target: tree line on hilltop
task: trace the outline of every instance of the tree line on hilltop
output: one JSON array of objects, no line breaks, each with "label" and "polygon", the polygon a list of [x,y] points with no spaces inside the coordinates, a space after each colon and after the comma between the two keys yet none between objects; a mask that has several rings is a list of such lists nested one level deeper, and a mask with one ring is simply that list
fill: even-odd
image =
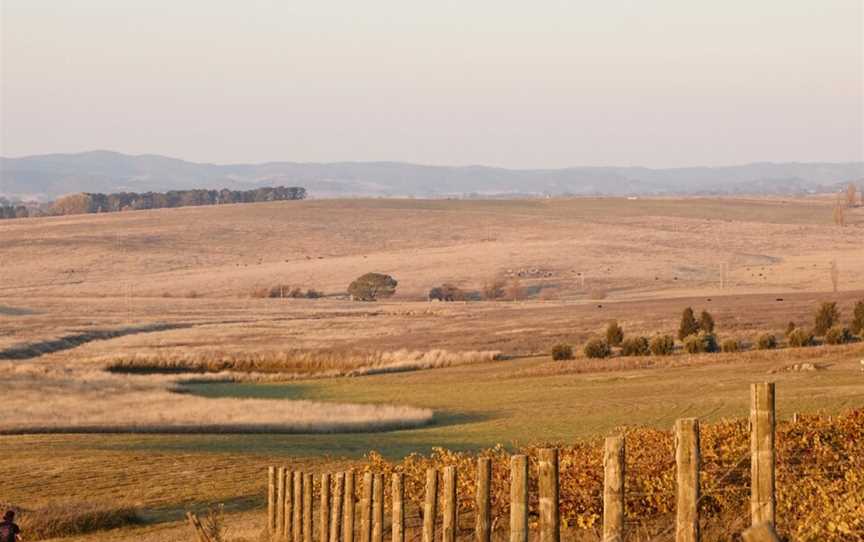
[{"label": "tree line on hilltop", "polygon": [[265,187],[243,191],[225,189],[219,190],[196,189],[171,191],[163,193],[153,192],[140,193],[128,192],[110,194],[94,193],[80,193],[64,196],[49,204],[40,205],[28,204],[14,204],[6,200],[0,202],[0,219],[24,218],[34,216],[52,216],[166,208],[241,203],[247,203],[306,199],[306,190],[302,187]]}]

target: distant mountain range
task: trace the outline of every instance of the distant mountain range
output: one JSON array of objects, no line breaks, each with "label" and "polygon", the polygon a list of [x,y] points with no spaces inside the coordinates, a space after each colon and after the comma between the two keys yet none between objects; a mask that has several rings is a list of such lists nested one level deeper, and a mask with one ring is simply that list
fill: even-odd
[{"label": "distant mountain range", "polygon": [[304,186],[312,197],[367,196],[415,196],[419,197],[537,195],[792,194],[833,191],[849,181],[860,182],[864,177],[864,162],[832,163],[754,163],[740,166],[655,169],[636,167],[584,167],[520,170],[478,166],[453,167],[420,165],[394,162],[352,162],[318,163],[274,162],[255,164],[221,165],[191,162],[157,155],[128,155],[107,150],[72,154],[52,154],[0,159],[0,196],[21,200],[48,200],[73,192],[135,192],[181,190],[197,188],[225,188],[240,190],[279,185]]}]

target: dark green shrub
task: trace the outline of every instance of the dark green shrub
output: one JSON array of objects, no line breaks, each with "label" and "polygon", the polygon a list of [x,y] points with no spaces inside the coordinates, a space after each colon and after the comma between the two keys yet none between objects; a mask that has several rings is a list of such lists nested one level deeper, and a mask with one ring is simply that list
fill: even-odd
[{"label": "dark green shrub", "polygon": [[851,329],[853,333],[860,335],[864,335],[864,300],[856,302],[853,312],[853,319],[851,325]]},{"label": "dark green shrub", "polygon": [[692,354],[703,353],[711,353],[716,352],[719,350],[716,338],[713,334],[702,332],[695,335],[691,335],[685,338],[684,343],[684,348],[687,352]]},{"label": "dark green shrub", "polygon": [[357,279],[349,285],[348,292],[353,300],[358,301],[375,301],[380,298],[389,297],[394,294],[398,283],[394,278],[386,274],[374,273],[367,273]]},{"label": "dark green shrub", "polygon": [[621,354],[624,356],[641,356],[650,354],[651,352],[648,339],[646,337],[638,336],[624,339],[621,344]]},{"label": "dark green shrub", "polygon": [[573,360],[573,349],[570,344],[562,343],[554,345],[551,351],[552,359],[556,361],[569,360]]},{"label": "dark green shrub", "polygon": [[852,342],[854,338],[851,332],[848,328],[836,326],[828,330],[825,334],[825,342],[832,345],[845,344]]},{"label": "dark green shrub", "polygon": [[806,347],[815,345],[815,338],[813,333],[800,328],[793,331],[788,337],[789,345],[793,347]]},{"label": "dark green shrub", "polygon": [[741,350],[741,346],[740,342],[736,339],[727,339],[723,341],[721,346],[722,352],[730,353],[731,352],[738,352]]},{"label": "dark green shrub", "polygon": [[679,328],[678,337],[680,341],[687,337],[698,333],[700,329],[699,324],[695,319],[693,309],[688,306],[683,312]]},{"label": "dark green shrub", "polygon": [[624,337],[624,333],[622,328],[618,325],[617,321],[610,321],[606,330],[606,339],[607,343],[611,346],[620,346],[622,342]]},{"label": "dark green shrub", "polygon": [[714,319],[711,314],[707,311],[703,310],[700,315],[699,324],[699,328],[703,331],[707,333],[713,333],[715,325]]},{"label": "dark green shrub", "polygon": [[605,340],[598,338],[589,340],[584,346],[583,351],[587,358],[604,358],[611,355],[611,350],[608,344]]},{"label": "dark green shrub", "polygon": [[774,334],[764,333],[758,337],[757,342],[757,348],[761,350],[774,349],[777,347],[778,343]]},{"label": "dark green shrub", "polygon": [[651,339],[649,346],[651,353],[658,356],[666,356],[674,354],[675,344],[673,337],[669,335],[657,335]]},{"label": "dark green shrub", "polygon": [[840,314],[836,302],[823,302],[820,306],[816,313],[813,331],[815,335],[820,336],[825,334],[832,327],[839,322]]}]

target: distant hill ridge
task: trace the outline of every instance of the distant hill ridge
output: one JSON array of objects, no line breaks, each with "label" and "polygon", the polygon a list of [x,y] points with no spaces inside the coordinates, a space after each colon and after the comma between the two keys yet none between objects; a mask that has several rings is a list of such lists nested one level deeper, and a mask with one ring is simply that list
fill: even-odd
[{"label": "distant hill ridge", "polygon": [[224,165],[197,163],[156,155],[130,155],[109,151],[94,151],[74,154],[52,154],[0,159],[0,195],[12,199],[54,200],[61,195],[80,192],[114,193],[227,188],[234,190],[247,190],[284,185],[305,187],[311,196],[324,197],[353,196],[399,196],[442,197],[446,196],[567,195],[791,194],[836,190],[843,184],[864,178],[864,162],[828,163],[754,163],[740,166],[655,169],[636,167],[583,167],[517,170],[482,166],[431,166],[394,162],[350,162],[316,163],[277,162]]}]

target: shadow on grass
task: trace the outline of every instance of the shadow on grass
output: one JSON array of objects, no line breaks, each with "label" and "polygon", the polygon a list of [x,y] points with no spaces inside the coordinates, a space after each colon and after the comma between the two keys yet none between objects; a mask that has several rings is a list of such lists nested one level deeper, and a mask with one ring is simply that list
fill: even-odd
[{"label": "shadow on grass", "polygon": [[144,326],[119,328],[110,330],[96,330],[64,336],[56,339],[16,345],[0,351],[0,360],[18,360],[29,359],[60,351],[72,349],[90,342],[111,339],[123,336],[193,327],[192,324],[154,324]]}]

